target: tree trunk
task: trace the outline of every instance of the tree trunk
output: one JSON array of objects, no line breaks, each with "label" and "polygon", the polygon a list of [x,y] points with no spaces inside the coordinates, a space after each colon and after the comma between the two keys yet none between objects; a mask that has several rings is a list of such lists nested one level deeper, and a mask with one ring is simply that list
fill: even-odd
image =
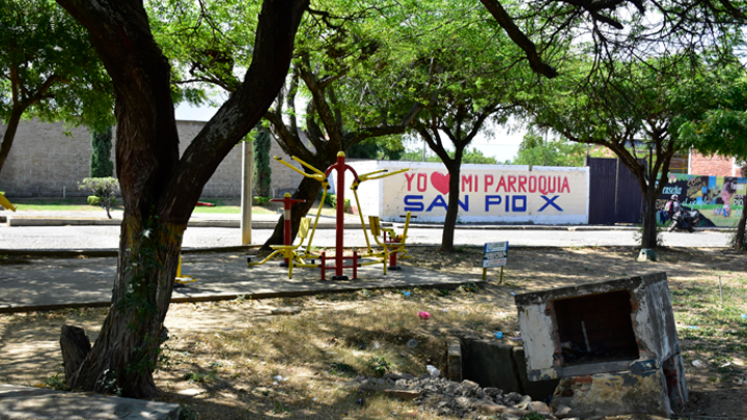
[{"label": "tree trunk", "polygon": [[[446,214],[443,227],[441,250],[443,252],[452,252],[454,249],[454,233],[459,211],[459,202],[460,194],[459,187],[460,177],[461,159],[457,160],[455,159],[447,168],[449,175],[449,195],[447,204],[448,208]],[[456,154],[460,155],[459,150]]]},{"label": "tree trunk", "polygon": [[645,194],[645,205],[643,217],[643,230],[641,244],[641,248],[655,249],[657,246],[657,233],[656,214],[655,201],[656,197],[654,190],[653,183],[649,182],[647,189],[647,194]]},{"label": "tree trunk", "polygon": [[117,276],[113,290],[112,305],[99,336],[90,352],[76,373],[67,381],[70,388],[140,398],[152,398],[158,394],[152,375],[160,352],[160,345],[167,337],[163,324],[170,302],[174,277],[177,269],[182,235],[186,226],[161,222],[157,216],[144,219],[128,214],[123,222]]},{"label": "tree trunk", "polygon": [[2,142],[0,145],[0,173],[1,173],[12,146],[17,130],[19,124],[25,108],[16,105],[12,110],[7,125],[6,130],[2,138]]},{"label": "tree trunk", "polygon": [[[314,204],[321,189],[321,184],[317,181],[310,178],[304,177],[295,193],[292,196],[293,199],[303,199],[307,201],[294,204],[291,209],[291,226],[292,230],[291,235],[292,240],[296,237],[301,221],[307,214]],[[264,244],[261,250],[269,250],[271,245],[282,245],[284,241],[284,214],[280,218],[271,236]],[[325,168],[318,168],[321,170],[327,169]]]},{"label": "tree trunk", "polygon": [[76,375],[79,368],[85,358],[91,350],[91,344],[83,329],[79,327],[64,325],[61,328],[60,345],[63,358],[65,377],[68,384],[72,382],[72,378]]},{"label": "tree trunk", "polygon": [[747,206],[743,206],[742,213],[739,221],[737,226],[737,230],[735,236],[734,248],[737,250],[744,250],[745,232],[745,227],[747,223]]},{"label": "tree trunk", "polygon": [[284,82],[292,55],[295,35],[308,0],[265,0],[260,13],[252,63],[247,71],[244,82],[188,146],[180,160],[170,81],[170,66],[150,32],[147,15],[141,0],[57,0],[90,33],[93,45],[112,79],[115,89],[115,111],[117,122],[116,162],[125,212],[121,230],[117,275],[114,284],[111,308],[96,342],[68,384],[72,387],[88,391],[109,392],[129,397],[150,398],[157,395],[152,373],[165,335],[163,322],[169,306],[184,231],[195,204],[205,184],[226,155],[254,126],[268,109]]}]

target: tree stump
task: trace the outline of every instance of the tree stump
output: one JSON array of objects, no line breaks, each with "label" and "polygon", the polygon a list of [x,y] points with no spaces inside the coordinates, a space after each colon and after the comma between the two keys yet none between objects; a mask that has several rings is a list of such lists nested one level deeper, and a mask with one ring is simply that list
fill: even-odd
[{"label": "tree stump", "polygon": [[73,377],[77,372],[81,364],[91,349],[91,344],[83,329],[78,327],[73,326],[63,325],[61,329],[60,343],[63,360],[66,381],[69,385]]}]

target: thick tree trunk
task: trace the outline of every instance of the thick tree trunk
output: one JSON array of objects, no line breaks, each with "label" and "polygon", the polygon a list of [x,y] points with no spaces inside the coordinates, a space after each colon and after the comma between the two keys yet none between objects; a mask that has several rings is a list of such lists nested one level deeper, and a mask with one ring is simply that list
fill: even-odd
[{"label": "thick tree trunk", "polygon": [[735,236],[734,248],[738,250],[744,250],[745,232],[745,228],[747,224],[747,212],[745,207],[743,207],[741,216],[737,226],[737,230]]},{"label": "thick tree trunk", "polygon": [[15,106],[12,110],[11,115],[8,121],[5,132],[2,138],[2,141],[0,145],[0,173],[1,173],[12,146],[21,118],[25,109],[19,106]]},{"label": "thick tree trunk", "polygon": [[170,66],[150,33],[147,15],[141,0],[57,0],[89,31],[94,46],[115,86],[117,130],[116,163],[125,211],[122,225],[117,275],[113,289],[112,304],[97,341],[70,380],[70,387],[89,391],[110,392],[130,397],[151,398],[157,394],[152,374],[165,333],[163,322],[169,306],[184,231],[195,204],[205,184],[226,155],[251,129],[267,110],[283,84],[291,59],[295,34],[308,0],[265,0],[260,15],[252,63],[241,86],[196,137],[179,160],[178,139],[170,88]]},{"label": "thick tree trunk", "polygon": [[160,350],[160,344],[167,338],[163,324],[171,297],[173,281],[178,263],[181,240],[186,225],[164,224],[155,216],[145,220],[129,215],[123,222],[117,276],[113,290],[112,306],[94,346],[75,375],[67,381],[70,388],[121,395],[137,398],[151,398],[157,395],[157,390],[152,376]]},{"label": "thick tree trunk", "polygon": [[[321,184],[317,181],[313,179],[304,177],[297,190],[291,197],[295,199],[303,199],[307,201],[294,204],[291,209],[291,228],[292,226],[291,238],[294,239],[299,229],[301,220],[305,217],[314,204],[321,189]],[[271,245],[282,245],[284,240],[284,214],[280,218],[271,237],[263,244],[262,250],[269,250]]]},{"label": "thick tree trunk", "polygon": [[455,227],[458,217],[460,192],[459,188],[460,176],[461,160],[457,161],[456,160],[446,167],[449,174],[449,195],[447,204],[448,208],[446,214],[443,226],[441,252],[450,252],[454,250],[454,235]]}]

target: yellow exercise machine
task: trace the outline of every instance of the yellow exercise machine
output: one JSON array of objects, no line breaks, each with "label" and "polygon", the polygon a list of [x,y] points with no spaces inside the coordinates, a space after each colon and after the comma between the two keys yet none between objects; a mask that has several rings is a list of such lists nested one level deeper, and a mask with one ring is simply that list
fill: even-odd
[{"label": "yellow exercise machine", "polygon": [[372,235],[377,244],[384,250],[380,252],[370,252],[365,255],[378,258],[374,263],[383,263],[384,273],[385,275],[388,268],[394,270],[398,270],[402,268],[397,265],[397,257],[402,258],[411,258],[405,248],[405,244],[411,216],[411,212],[408,211],[403,231],[401,235],[397,235],[393,228],[382,228],[380,225],[380,219],[376,216],[369,216],[369,222]]},{"label": "yellow exercise machine", "polygon": [[195,282],[196,280],[195,278],[189,275],[183,275],[181,270],[182,266],[182,258],[181,253],[179,257],[179,262],[175,278],[175,284],[178,285],[183,286],[189,283]]},{"label": "yellow exercise machine", "polygon": [[[275,159],[303,176],[320,182],[323,194],[312,226],[309,218],[303,218],[299,231],[300,241],[298,245],[294,246],[290,244],[290,216],[286,213],[286,236],[285,245],[279,246],[271,246],[275,251],[263,260],[255,263],[249,262],[249,266],[264,264],[277,254],[282,254],[289,263],[289,278],[291,278],[293,265],[305,267],[321,267],[323,280],[325,277],[324,272],[328,269],[335,269],[339,279],[342,268],[355,268],[351,266],[343,266],[342,258],[349,259],[351,257],[342,257],[343,249],[336,249],[336,266],[327,268],[326,263],[320,264],[306,263],[305,259],[324,257],[310,254],[310,250],[329,187],[328,176],[330,171],[334,169],[338,170],[338,194],[342,192],[342,178],[341,173],[348,169],[356,176],[350,188],[354,193],[368,252],[360,257],[373,257],[376,261],[359,263],[357,253],[352,257],[354,266],[358,266],[384,263],[384,274],[386,274],[386,262],[392,260],[390,268],[395,267],[398,252],[402,258],[407,252],[404,247],[410,219],[410,212],[407,216],[403,235],[396,235],[392,229],[381,229],[377,216],[375,227],[371,227],[376,243],[384,249],[383,251],[374,251],[371,246],[365,221],[362,213],[357,191],[360,184],[368,180],[374,180],[406,172],[407,168],[389,173],[387,170],[380,170],[358,176],[344,161],[345,154],[341,151],[338,155],[338,162],[323,172],[295,156],[290,158],[312,172],[305,172],[276,156]],[[338,195],[337,244],[341,244],[342,230],[342,224],[340,207],[342,198]],[[301,248],[307,233],[309,238],[305,248]],[[390,238],[385,238],[388,233]]]},{"label": "yellow exercise machine", "polygon": [[3,193],[0,193],[0,205],[4,208],[12,211],[15,212],[16,210],[15,206],[6,199]]},{"label": "yellow exercise machine", "polygon": [[314,257],[308,253],[308,243],[301,253],[298,248],[301,248],[305,239],[309,232],[310,222],[310,218],[302,218],[298,232],[299,242],[297,245],[271,245],[273,252],[260,262],[248,262],[248,266],[261,265],[266,263],[274,256],[279,254],[284,257],[288,264],[288,278],[292,280],[293,266],[306,267],[319,267],[319,264],[311,263],[306,262],[304,258]]}]

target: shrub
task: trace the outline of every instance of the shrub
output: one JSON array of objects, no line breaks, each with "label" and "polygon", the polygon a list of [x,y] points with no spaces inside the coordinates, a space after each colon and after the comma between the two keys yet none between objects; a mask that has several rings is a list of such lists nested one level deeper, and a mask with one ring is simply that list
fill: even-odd
[{"label": "shrub", "polygon": [[265,206],[269,204],[270,200],[270,197],[258,196],[254,196],[253,199],[253,205],[261,206]]},{"label": "shrub", "polygon": [[[328,194],[325,199],[325,203],[331,206],[332,207],[336,208],[337,204],[337,199],[336,195],[332,194]],[[350,199],[346,198],[344,201],[344,211],[348,211],[351,207],[351,203]]]}]

